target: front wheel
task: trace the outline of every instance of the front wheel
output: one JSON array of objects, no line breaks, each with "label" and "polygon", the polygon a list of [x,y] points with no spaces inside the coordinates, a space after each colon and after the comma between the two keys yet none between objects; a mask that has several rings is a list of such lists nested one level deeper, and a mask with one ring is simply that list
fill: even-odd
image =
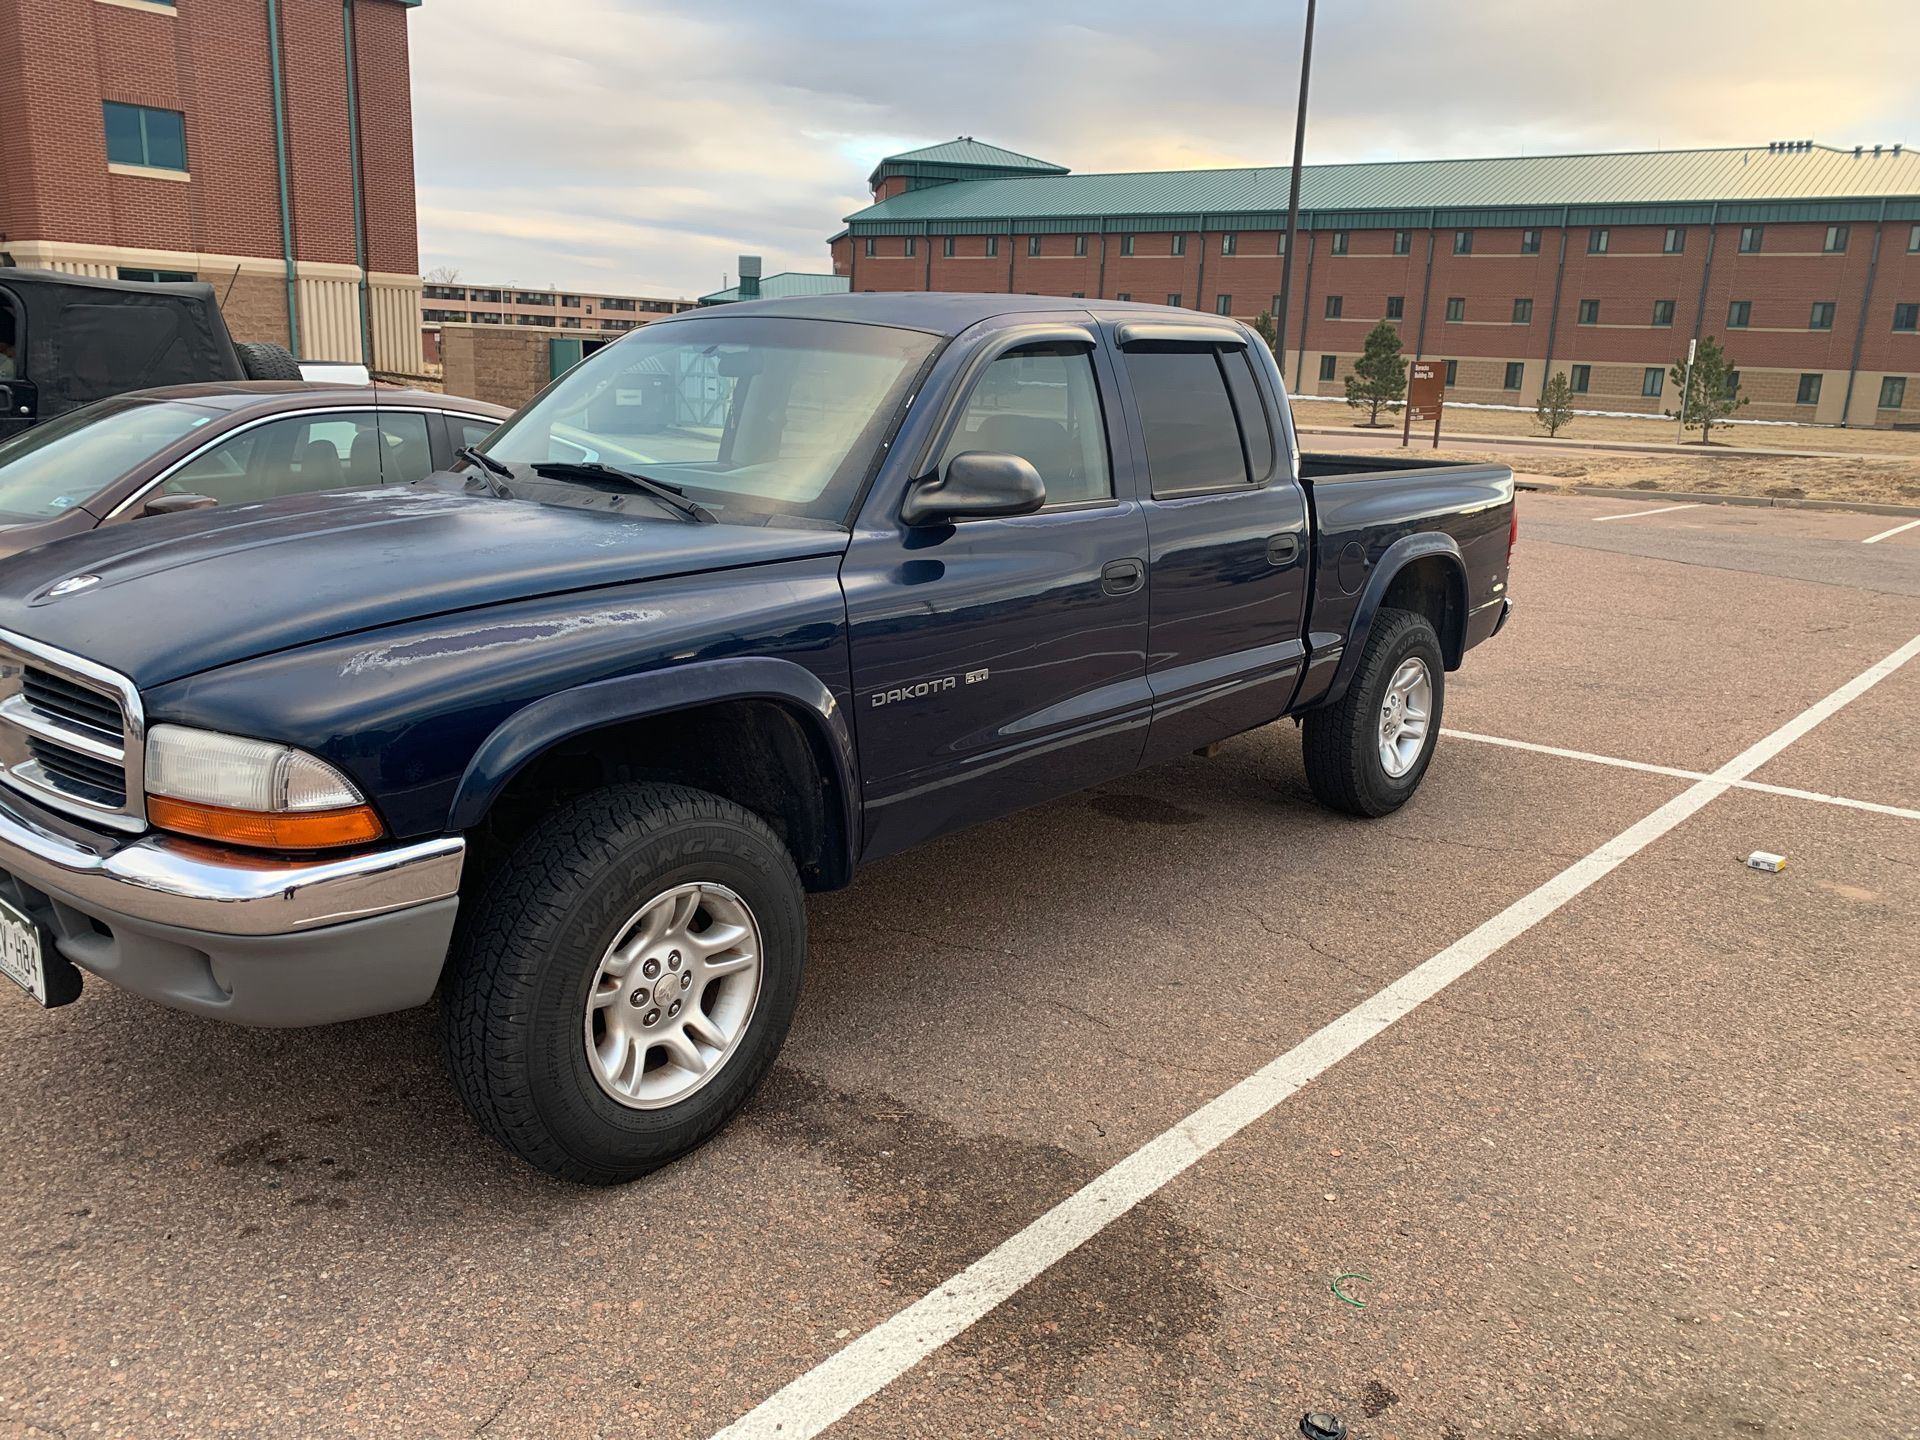
[{"label": "front wheel", "polygon": [[1388,815],[1410,800],[1426,772],[1441,725],[1445,670],[1439,639],[1429,619],[1416,612],[1383,608],[1378,612],[1348,690],[1337,704],[1307,713],[1303,723],[1303,746],[1308,782],[1317,799],[1331,808],[1366,817]]},{"label": "front wheel", "polygon": [[610,788],[560,807],[519,844],[461,916],[442,992],[443,1033],[456,1089],[480,1126],[525,1161],[563,1179],[606,1184],[634,1179],[703,1143],[742,1105],[773,1063],[797,1004],[806,945],[803,891],[789,853],[761,819],[727,800],[685,787],[651,784]]}]

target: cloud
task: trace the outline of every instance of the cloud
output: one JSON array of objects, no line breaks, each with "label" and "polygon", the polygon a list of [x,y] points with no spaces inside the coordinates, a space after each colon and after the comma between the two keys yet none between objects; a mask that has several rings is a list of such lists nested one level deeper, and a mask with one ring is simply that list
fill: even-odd
[{"label": "cloud", "polygon": [[[411,17],[423,264],[455,264],[472,280],[692,296],[719,286],[741,252],[763,254],[769,269],[827,270],[826,237],[866,201],[865,175],[883,154],[965,133],[1085,171],[1284,163],[1290,154],[1302,7],[1242,0],[1186,8],[1154,0],[987,0],[942,7],[853,0],[432,0]],[[1831,0],[1815,12],[1777,0],[1526,0],[1439,4],[1353,0],[1320,7],[1308,140],[1308,162],[1761,143],[1779,138],[1920,144],[1911,57],[1920,50],[1920,7],[1907,0]]]}]

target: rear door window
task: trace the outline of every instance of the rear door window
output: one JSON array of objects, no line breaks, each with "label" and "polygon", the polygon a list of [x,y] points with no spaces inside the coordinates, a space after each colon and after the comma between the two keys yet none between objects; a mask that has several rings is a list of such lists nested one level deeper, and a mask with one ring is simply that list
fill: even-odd
[{"label": "rear door window", "polygon": [[1218,353],[1212,347],[1142,346],[1125,350],[1125,363],[1140,415],[1148,457],[1153,497],[1160,498],[1222,490],[1252,484],[1246,453]]}]

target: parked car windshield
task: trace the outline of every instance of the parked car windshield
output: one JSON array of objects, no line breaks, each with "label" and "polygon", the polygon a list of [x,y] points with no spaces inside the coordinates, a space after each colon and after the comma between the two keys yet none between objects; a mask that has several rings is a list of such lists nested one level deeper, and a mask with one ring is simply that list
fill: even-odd
[{"label": "parked car windshield", "polygon": [[189,402],[124,395],[102,400],[47,421],[0,442],[0,523],[28,523],[52,518],[86,501],[152,455],[219,417],[220,411]]},{"label": "parked car windshield", "polygon": [[845,525],[879,441],[938,337],[915,331],[836,321],[751,316],[715,317],[653,324],[593,353],[557,381],[480,447],[492,458],[515,466],[564,461],[604,464],[668,483],[727,520],[788,515]]}]

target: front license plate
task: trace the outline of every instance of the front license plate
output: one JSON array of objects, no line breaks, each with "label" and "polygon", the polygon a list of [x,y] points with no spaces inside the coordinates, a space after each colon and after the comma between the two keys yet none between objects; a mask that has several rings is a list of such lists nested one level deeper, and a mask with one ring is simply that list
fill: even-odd
[{"label": "front license plate", "polygon": [[70,983],[78,974],[66,959],[51,950],[51,936],[30,917],[8,902],[0,899],[0,973],[29,992],[40,1005],[51,1007],[72,999],[78,988]]}]

